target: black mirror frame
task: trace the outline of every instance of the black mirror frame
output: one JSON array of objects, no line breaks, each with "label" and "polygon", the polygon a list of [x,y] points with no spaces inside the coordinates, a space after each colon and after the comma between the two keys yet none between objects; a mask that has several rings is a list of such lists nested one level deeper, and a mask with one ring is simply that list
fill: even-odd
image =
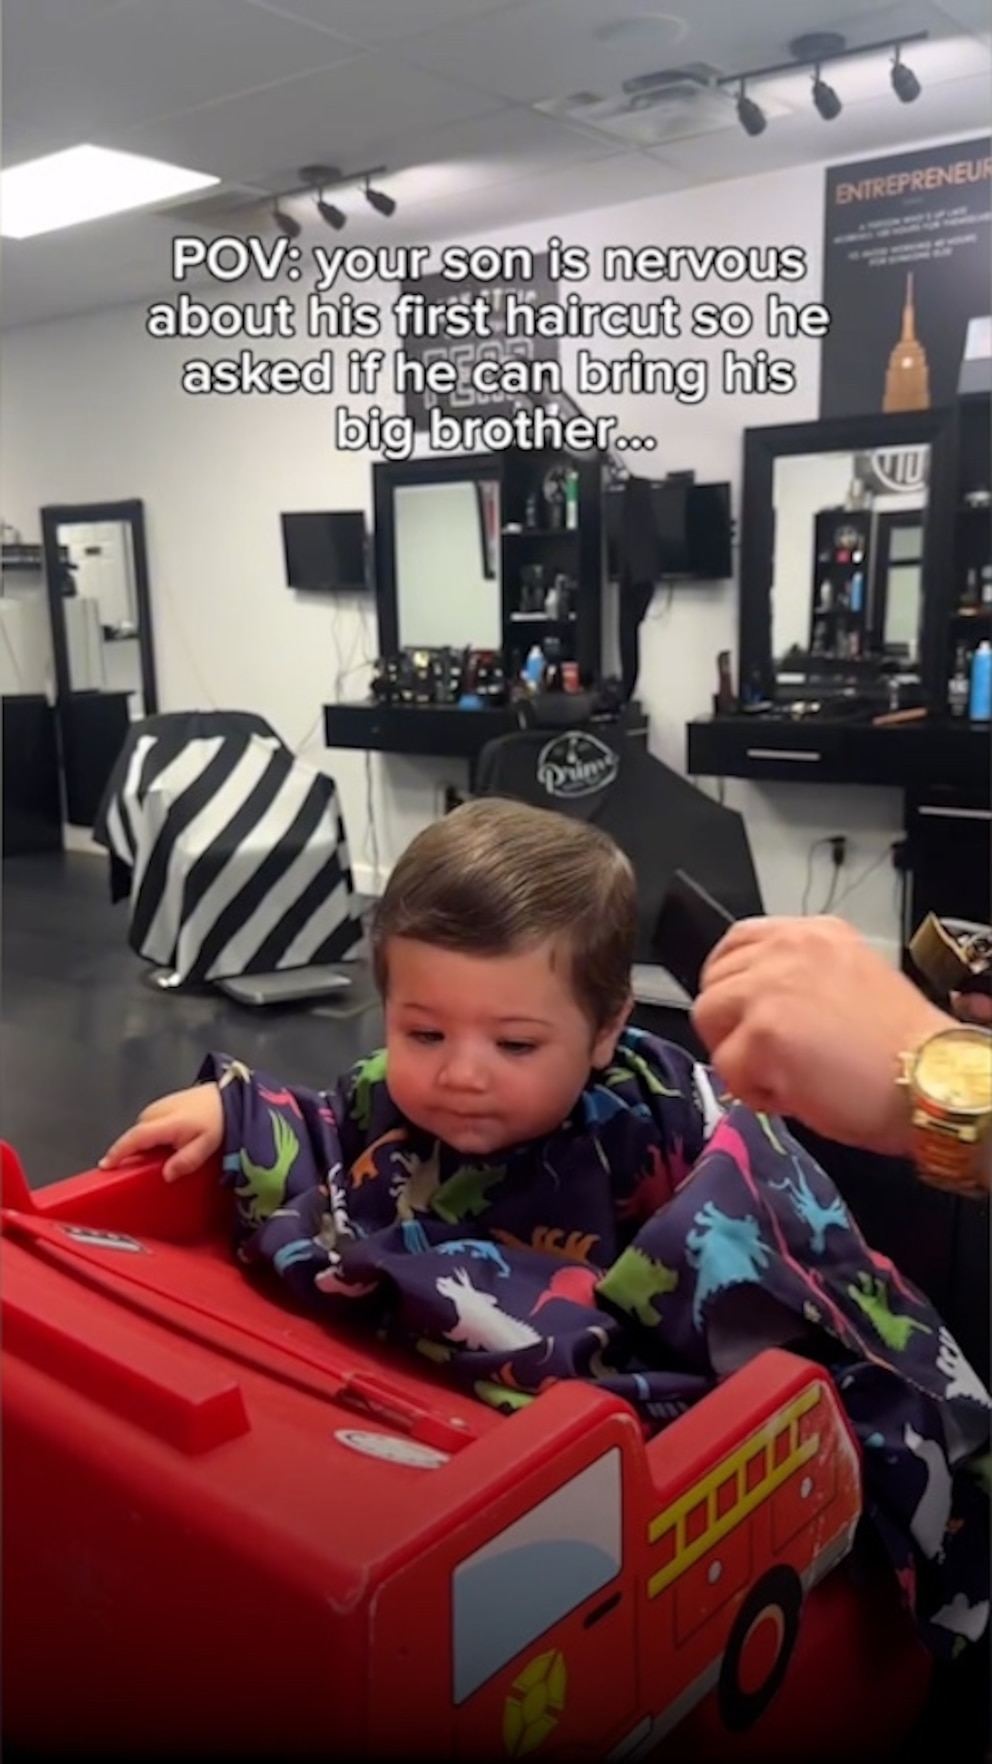
[{"label": "black mirror frame", "polygon": [[443,456],[399,462],[378,462],[373,470],[375,587],[377,610],[379,657],[396,654],[399,649],[399,623],[396,566],[394,494],[397,489],[420,484],[497,481],[502,489],[504,478],[504,457],[499,453]]},{"label": "black mirror frame", "polygon": [[738,634],[740,692],[756,689],[763,699],[774,701],[775,687],[771,597],[774,541],[773,479],[775,459],[784,456],[814,453],[872,451],[881,448],[930,444],[931,452],[922,572],[923,613],[920,648],[921,685],[928,702],[940,702],[944,670],[947,622],[953,599],[952,562],[958,438],[956,409],[949,407],[909,413],[866,415],[744,430]]},{"label": "black mirror frame", "polygon": [[139,498],[115,502],[46,506],[41,509],[42,538],[54,656],[57,696],[60,704],[67,704],[73,695],[69,669],[65,620],[59,581],[60,570],[58,531],[63,524],[128,524],[131,530],[144,715],[151,716],[159,712],[152,632],[148,565],[143,503]]}]

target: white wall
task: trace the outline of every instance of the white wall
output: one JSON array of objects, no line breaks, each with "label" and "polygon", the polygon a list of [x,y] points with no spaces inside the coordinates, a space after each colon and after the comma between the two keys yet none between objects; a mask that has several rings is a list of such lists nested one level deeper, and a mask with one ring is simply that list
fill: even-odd
[{"label": "white wall", "polygon": [[[338,780],[359,879],[370,882],[369,863],[385,867],[434,812],[439,782],[465,782],[460,766],[394,756],[323,752],[320,707],[335,696],[362,697],[377,644],[373,607],[292,595],[284,586],[278,511],[298,506],[371,509],[371,454],[335,450],[331,395],[197,397],[179,390],[180,363],[190,355],[233,355],[239,346],[148,339],[139,307],[11,332],[3,338],[2,515],[29,539],[38,537],[41,504],[141,497],[146,511],[161,707],[250,706],[266,714],[289,742],[325,764]],[[653,301],[673,291],[690,307],[696,300],[748,300],[759,318],[743,342],[646,343],[646,355],[692,356],[707,361],[713,381],[705,401],[686,404],[666,396],[581,396],[589,414],[616,413],[623,432],[649,435],[657,447],[636,457],[654,474],[692,468],[702,479],[731,479],[738,512],[743,429],[759,425],[815,420],[818,410],[819,342],[768,340],[763,318],[767,284],[627,284],[603,282],[594,255],[604,244],[799,244],[807,254],[808,277],[778,291],[798,303],[820,299],[824,168],[806,167],[570,217],[559,231],[594,254],[585,297]],[[858,883],[842,910],[869,936],[889,944],[897,937],[896,892],[885,849],[901,828],[901,796],[889,790],[791,785],[756,787],[729,780],[726,800],[745,812],[767,907],[772,912],[798,912],[810,877],[810,842],[836,831],[849,836],[847,884]],[[710,710],[717,650],[737,647],[736,589],[728,584],[660,592],[643,625],[640,694],[650,712],[652,749],[667,763],[684,767],[686,722]],[[765,396],[720,390],[720,356],[731,345],[741,354],[763,347],[796,363],[796,390]],[[809,906],[820,905],[831,877],[823,850],[814,857]],[[552,227],[530,225],[503,241],[542,247]],[[401,408],[386,385],[372,399],[349,396],[350,407]],[[303,338],[278,345],[280,353],[302,359],[326,346]],[[575,342],[561,344],[566,386],[574,386]],[[600,356],[620,359],[630,344],[597,339]]]}]

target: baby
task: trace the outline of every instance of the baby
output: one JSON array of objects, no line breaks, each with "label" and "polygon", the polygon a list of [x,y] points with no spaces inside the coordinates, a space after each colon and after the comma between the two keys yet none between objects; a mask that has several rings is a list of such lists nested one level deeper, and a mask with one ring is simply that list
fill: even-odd
[{"label": "baby", "polygon": [[[208,1060],[199,1084],[154,1102],[103,1157],[104,1168],[141,1152],[166,1151],[165,1179],[185,1176],[221,1152],[227,1172],[238,1176],[243,1224],[255,1228],[287,1199],[280,1178],[299,1189],[300,1159],[328,1185],[328,1201],[343,1203],[358,1236],[414,1217],[443,1218],[451,1180],[473,1174],[486,1203],[470,1215],[493,1224],[495,1172],[512,1177],[513,1202],[505,1228],[527,1245],[584,1242],[587,1261],[607,1269],[634,1222],[653,1213],[703,1146],[705,1120],[717,1118],[710,1084],[689,1057],[627,1027],[637,915],[636,886],[630,863],[609,837],[583,822],[506,800],[470,801],[416,837],[393,870],[372,922],[372,959],[385,1010],[385,1049],[360,1061],[333,1094],[290,1090],[220,1055]],[[264,1194],[244,1191],[267,1158],[270,1177]],[[597,1193],[592,1211],[581,1202],[592,1175]],[[288,1132],[296,1143],[292,1166],[287,1158]],[[563,1162],[560,1182],[546,1179]]]}]

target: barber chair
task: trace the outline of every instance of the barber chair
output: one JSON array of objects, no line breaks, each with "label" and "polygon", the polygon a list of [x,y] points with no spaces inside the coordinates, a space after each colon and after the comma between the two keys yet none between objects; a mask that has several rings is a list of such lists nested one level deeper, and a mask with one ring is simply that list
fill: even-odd
[{"label": "barber chair", "polygon": [[155,967],[151,980],[164,990],[211,983],[246,1005],[285,1003],[349,989],[349,976],[337,968],[361,943],[362,927],[334,780],[296,758],[264,718],[248,712],[184,712],[154,716],[132,725],[107,786],[94,828],[94,839],[110,853],[112,900],[130,900],[129,945]]},{"label": "barber chair", "polygon": [[637,878],[639,913],[635,960],[640,970],[658,966],[654,935],[661,908],[676,869],[685,871],[736,919],[762,915],[764,908],[742,816],[712,800],[638,744],[624,738],[615,725],[569,715],[570,695],[560,694],[539,699],[533,708],[534,726],[493,740],[482,750],[477,769],[476,794],[508,797],[588,821],[609,834],[629,857]]}]

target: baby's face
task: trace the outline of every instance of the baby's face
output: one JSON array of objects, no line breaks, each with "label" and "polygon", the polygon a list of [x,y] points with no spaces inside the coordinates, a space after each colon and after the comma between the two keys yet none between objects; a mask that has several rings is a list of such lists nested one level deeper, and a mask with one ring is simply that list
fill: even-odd
[{"label": "baby's face", "polygon": [[610,1063],[620,1025],[597,1037],[574,997],[560,961],[555,967],[549,946],[498,957],[483,957],[447,951],[406,938],[393,938],[387,951],[386,1033],[389,1089],[395,1103],[411,1121],[467,1156],[482,1156],[550,1132],[569,1114],[593,1067]]}]

